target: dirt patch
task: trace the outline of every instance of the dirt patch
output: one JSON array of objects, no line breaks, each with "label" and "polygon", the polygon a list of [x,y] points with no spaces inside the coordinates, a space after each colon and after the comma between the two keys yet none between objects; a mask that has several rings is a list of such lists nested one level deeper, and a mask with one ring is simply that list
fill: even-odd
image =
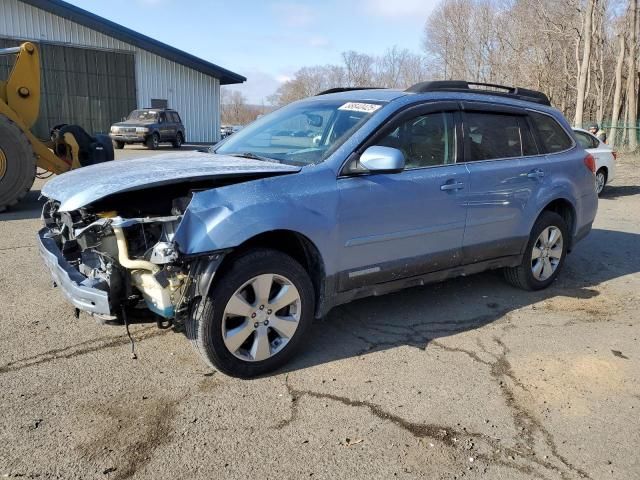
[{"label": "dirt patch", "polygon": [[[589,296],[582,295],[578,296],[574,296],[567,292],[567,295],[559,295],[544,301],[539,304],[539,308],[555,312],[565,313],[570,312],[574,317],[573,321],[588,322],[600,322],[609,321],[615,317],[623,310],[624,298],[610,291],[606,291],[602,288],[598,290],[590,290],[594,294]],[[577,313],[582,315],[575,315]]]},{"label": "dirt patch", "polygon": [[130,478],[150,462],[156,449],[161,445],[170,442],[172,431],[171,422],[175,415],[177,402],[163,398],[138,397],[137,401],[130,398],[128,402],[120,398],[117,403],[96,402],[88,406],[83,413],[83,424],[87,425],[87,441],[78,446],[81,456],[95,466],[99,473],[108,474],[110,479],[121,480]]}]

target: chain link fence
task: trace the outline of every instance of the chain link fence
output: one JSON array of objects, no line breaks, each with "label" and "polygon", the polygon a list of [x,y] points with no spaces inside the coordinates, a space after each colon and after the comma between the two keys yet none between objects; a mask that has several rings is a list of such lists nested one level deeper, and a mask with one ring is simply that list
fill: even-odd
[{"label": "chain link fence", "polygon": [[633,139],[635,136],[635,151],[637,151],[640,146],[640,123],[635,124],[631,123],[618,122],[614,127],[610,121],[603,121],[599,128],[607,133],[607,143],[612,146],[617,150],[621,152],[632,152],[633,148]]}]

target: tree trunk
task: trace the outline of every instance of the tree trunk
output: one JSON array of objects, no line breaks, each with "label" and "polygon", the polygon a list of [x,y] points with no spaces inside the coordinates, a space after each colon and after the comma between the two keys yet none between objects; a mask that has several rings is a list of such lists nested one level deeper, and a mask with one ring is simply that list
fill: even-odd
[{"label": "tree trunk", "polygon": [[637,69],[637,49],[638,7],[638,0],[631,0],[631,11],[630,19],[631,23],[630,38],[630,48],[628,60],[627,93],[627,111],[629,127],[629,149],[634,152],[637,147],[637,93],[636,89]]},{"label": "tree trunk", "polygon": [[[588,0],[585,16],[584,26],[582,34],[584,41],[581,61],[579,65],[578,72],[577,91],[576,108],[574,120],[574,125],[578,127],[582,127],[585,95],[590,62],[592,42],[592,31],[594,4],[597,0]],[[635,4],[636,0],[632,0]]]},{"label": "tree trunk", "polygon": [[625,48],[625,37],[624,33],[620,33],[619,38],[619,50],[616,65],[614,83],[615,81],[615,86],[612,110],[611,128],[609,134],[610,144],[615,146],[616,142],[617,130],[617,124],[619,119],[621,106],[622,82],[622,73],[624,64]]}]

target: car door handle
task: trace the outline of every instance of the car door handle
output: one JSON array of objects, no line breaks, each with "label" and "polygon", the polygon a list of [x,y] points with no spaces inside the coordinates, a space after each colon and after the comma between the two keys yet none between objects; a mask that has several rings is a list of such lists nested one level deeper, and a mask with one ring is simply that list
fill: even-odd
[{"label": "car door handle", "polygon": [[536,179],[539,178],[543,178],[545,175],[544,171],[541,169],[534,169],[526,174],[527,177],[530,178]]},{"label": "car door handle", "polygon": [[442,191],[448,191],[459,190],[464,188],[464,183],[460,182],[454,182],[450,183],[446,183],[441,185],[440,188]]}]

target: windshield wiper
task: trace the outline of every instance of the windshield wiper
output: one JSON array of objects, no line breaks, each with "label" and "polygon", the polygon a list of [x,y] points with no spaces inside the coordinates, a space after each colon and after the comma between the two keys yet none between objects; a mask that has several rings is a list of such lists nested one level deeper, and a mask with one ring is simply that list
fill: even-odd
[{"label": "windshield wiper", "polygon": [[258,155],[252,152],[241,152],[243,153],[238,153],[228,154],[231,156],[237,157],[257,160],[270,162],[281,163],[279,160],[263,156]]}]

